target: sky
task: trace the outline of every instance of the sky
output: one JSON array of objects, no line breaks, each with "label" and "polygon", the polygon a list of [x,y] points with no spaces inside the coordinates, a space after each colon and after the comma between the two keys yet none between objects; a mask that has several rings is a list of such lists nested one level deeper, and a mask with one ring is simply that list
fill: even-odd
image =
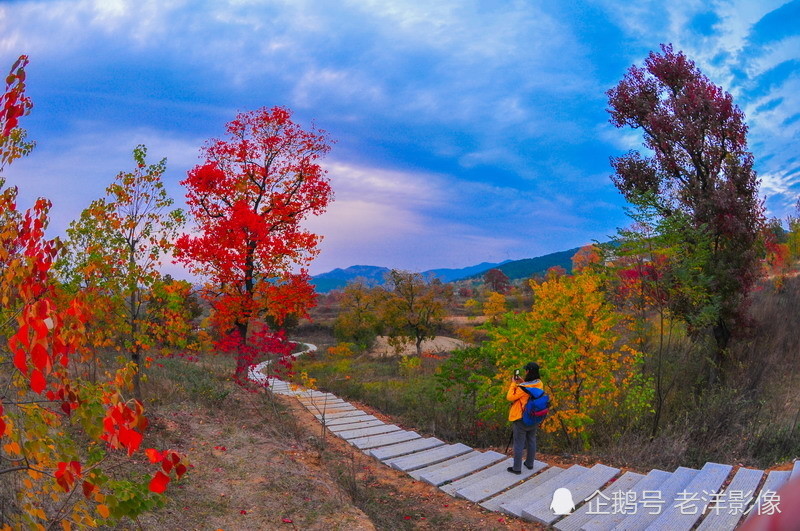
[{"label": "sky", "polygon": [[[324,236],[320,253],[309,268],[312,275],[357,263],[419,271],[533,257],[607,239],[628,222],[624,201],[611,182],[609,159],[642,145],[636,131],[614,128],[608,121],[606,91],[663,42],[685,52],[712,81],[730,92],[747,117],[750,149],[754,154],[768,215],[783,218],[792,213],[800,190],[800,0],[544,1],[394,0],[99,0],[52,1],[0,0],[0,71],[8,68],[20,54],[30,55],[27,84],[35,109],[20,123],[38,145],[32,154],[3,171],[8,184],[19,185],[21,208],[41,195],[53,201],[50,232],[59,236],[90,202],[101,197],[118,172],[133,170],[132,150],[145,143],[149,162],[167,158],[166,188],[180,206],[186,193],[179,183],[200,159],[200,147],[209,139],[222,137],[224,125],[239,112],[278,105],[292,109],[296,122],[326,130],[337,143],[323,162],[336,197],[326,213],[305,223],[308,228]],[[177,265],[168,265],[164,270],[184,279]]]}]

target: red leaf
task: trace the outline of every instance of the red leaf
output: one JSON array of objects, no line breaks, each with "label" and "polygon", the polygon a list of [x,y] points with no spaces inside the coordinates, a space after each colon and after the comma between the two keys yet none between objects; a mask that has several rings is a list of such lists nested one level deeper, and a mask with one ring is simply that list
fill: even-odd
[{"label": "red leaf", "polygon": [[31,360],[35,368],[36,368],[42,371],[45,371],[49,364],[49,360],[48,353],[46,349],[42,344],[37,342],[34,346],[31,353]]},{"label": "red leaf", "polygon": [[44,377],[39,370],[33,370],[31,374],[30,384],[33,391],[37,393],[41,393],[46,387],[46,382]]},{"label": "red leaf", "polygon": [[146,454],[151,463],[157,463],[162,461],[165,457],[160,452],[152,448],[145,449]]},{"label": "red leaf", "polygon": [[149,489],[153,492],[158,493],[162,493],[165,491],[168,484],[170,480],[169,476],[165,475],[162,471],[158,471],[151,480],[149,485]]},{"label": "red leaf", "polygon": [[121,445],[127,448],[129,457],[139,448],[143,438],[141,434],[133,430],[122,427],[121,426],[119,434],[119,441]]},{"label": "red leaf", "polygon": [[285,523],[293,523],[293,520],[289,518],[284,518],[281,520]]},{"label": "red leaf", "polygon": [[96,488],[96,486],[91,483],[87,481],[83,481],[83,493],[86,498],[89,498],[93,492]]}]

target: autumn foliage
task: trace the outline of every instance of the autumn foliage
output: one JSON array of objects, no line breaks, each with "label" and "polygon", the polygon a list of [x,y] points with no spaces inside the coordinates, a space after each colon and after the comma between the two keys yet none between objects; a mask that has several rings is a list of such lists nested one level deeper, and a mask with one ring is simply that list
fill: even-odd
[{"label": "autumn foliage", "polygon": [[610,159],[616,173],[612,178],[619,191],[637,208],[649,208],[666,222],[660,225],[674,234],[684,248],[674,256],[673,267],[681,271],[682,293],[670,301],[672,311],[679,315],[695,330],[710,330],[718,346],[709,370],[712,382],[724,363],[728,343],[744,316],[746,296],[759,274],[760,239],[764,218],[763,202],[758,194],[759,181],[754,170],[754,158],[747,145],[747,126],[743,112],[734,104],[732,96],[711,82],[684,53],[674,51],[671,45],[663,45],[660,53],[651,51],[642,67],[632,66],[621,81],[608,92],[610,120],[616,127],[628,127],[642,131],[647,155],[636,151]]},{"label": "autumn foliage", "polygon": [[[15,509],[0,516],[0,525],[43,529],[46,524],[61,523],[66,530],[72,525],[89,526],[135,516],[163,502],[156,492],[172,478],[185,474],[187,463],[179,453],[167,451],[171,465],[156,472],[157,489],[138,488],[136,483],[114,477],[113,460],[140,452],[147,423],[141,403],[128,397],[133,368],[127,364],[103,381],[89,381],[81,375],[77,364],[85,352],[88,309],[78,298],[63,297],[54,281],[52,269],[62,244],[45,236],[50,202],[40,198],[29,211],[19,211],[16,204],[17,190],[0,180],[0,268],[2,272],[0,318],[0,384],[0,476],[20,484]],[[3,98],[4,111],[0,117],[2,159],[4,166],[22,154],[18,121],[32,106],[22,91],[26,59],[23,55],[12,69]]]},{"label": "autumn foliage", "polygon": [[[305,130],[292,121],[290,111],[280,106],[240,114],[226,126],[227,138],[208,142],[201,150],[206,161],[192,169],[183,183],[187,188],[187,203],[198,232],[181,236],[177,242],[176,258],[195,273],[209,279],[205,294],[212,303],[219,332],[224,336],[235,332],[243,343],[247,344],[251,324],[255,319],[269,317],[279,324],[290,314],[303,315],[315,299],[305,267],[316,254],[320,237],[302,228],[301,223],[306,217],[322,213],[333,196],[325,172],[318,162],[330,149],[327,135],[318,129]],[[248,362],[241,358],[237,366],[237,375],[245,374]]]},{"label": "autumn foliage", "polygon": [[533,360],[542,367],[542,378],[553,402],[552,413],[542,427],[544,431],[561,433],[570,441],[580,441],[587,447],[591,440],[591,425],[600,417],[625,408],[634,408],[641,412],[648,408],[649,396],[648,386],[639,378],[641,353],[622,342],[622,333],[629,324],[605,297],[602,277],[587,270],[574,276],[554,275],[540,284],[533,283],[535,302],[530,312],[506,315],[505,322],[488,328],[491,339],[484,347],[485,354],[494,361],[497,375],[484,386],[484,397],[496,412],[507,410],[505,395],[512,372]]}]

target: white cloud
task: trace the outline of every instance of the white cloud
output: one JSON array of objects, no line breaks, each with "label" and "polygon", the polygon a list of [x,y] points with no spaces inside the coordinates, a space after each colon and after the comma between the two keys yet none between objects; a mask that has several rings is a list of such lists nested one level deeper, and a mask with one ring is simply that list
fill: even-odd
[{"label": "white cloud", "polygon": [[139,143],[148,147],[147,159],[151,164],[167,157],[167,171],[164,177],[165,186],[178,207],[183,205],[184,189],[177,183],[184,178],[187,170],[197,163],[198,148],[202,143],[197,139],[180,138],[149,129],[124,130],[95,132],[91,123],[86,122],[82,132],[73,133],[62,142],[47,144],[40,143],[29,156],[16,161],[3,171],[9,185],[17,185],[20,190],[21,208],[32,204],[36,197],[46,197],[53,202],[50,231],[54,234],[63,234],[67,227],[92,201],[105,195],[105,189],[120,171],[130,171],[133,166],[132,151]]}]

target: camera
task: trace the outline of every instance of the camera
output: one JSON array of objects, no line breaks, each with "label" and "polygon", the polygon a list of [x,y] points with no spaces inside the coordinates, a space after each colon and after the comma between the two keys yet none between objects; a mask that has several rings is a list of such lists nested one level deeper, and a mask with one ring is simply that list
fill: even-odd
[{"label": "camera", "polygon": [[515,369],[514,372],[514,377],[519,377],[520,372],[519,369]]}]

